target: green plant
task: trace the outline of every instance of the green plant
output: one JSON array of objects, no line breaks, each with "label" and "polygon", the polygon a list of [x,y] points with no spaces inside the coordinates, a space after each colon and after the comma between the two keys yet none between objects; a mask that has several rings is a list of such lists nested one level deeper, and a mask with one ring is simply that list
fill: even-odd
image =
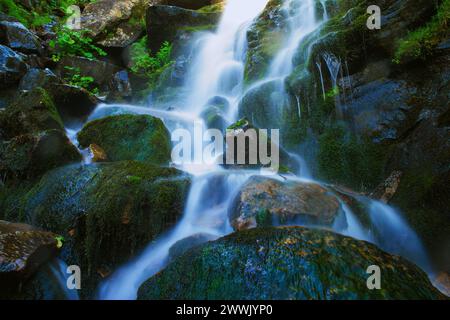
[{"label": "green plant", "polygon": [[51,58],[55,61],[59,61],[61,57],[66,56],[79,56],[84,57],[90,59],[94,59],[98,56],[107,56],[106,52],[92,43],[94,41],[85,33],[87,32],[83,30],[79,31],[71,30],[63,26],[57,33],[56,40],[50,41],[50,46],[55,52]]},{"label": "green plant", "polygon": [[93,85],[95,81],[93,77],[87,76],[82,76],[80,73],[80,69],[78,68],[66,66],[64,68],[68,71],[69,71],[67,75],[65,76],[65,80],[71,85],[83,88],[89,91],[94,94],[98,94],[99,92],[98,88],[93,86]]},{"label": "green plant", "polygon": [[173,63],[172,59],[171,61],[172,45],[168,42],[164,42],[157,53],[153,55],[151,53],[146,47],[147,38],[144,36],[141,40],[132,45],[131,52],[132,65],[131,70],[134,74],[144,75],[149,78],[151,83],[155,83],[163,71]]},{"label": "green plant", "polygon": [[450,0],[444,0],[438,8],[436,15],[424,26],[410,33],[403,39],[399,42],[393,61],[398,64],[404,63],[418,59],[424,59],[428,57],[439,43],[448,36],[448,26],[450,18]]}]

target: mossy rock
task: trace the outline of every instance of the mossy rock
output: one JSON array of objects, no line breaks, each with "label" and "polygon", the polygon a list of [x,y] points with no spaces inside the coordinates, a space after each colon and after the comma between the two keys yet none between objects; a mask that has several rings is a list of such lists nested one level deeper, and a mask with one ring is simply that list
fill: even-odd
[{"label": "mossy rock", "polygon": [[7,140],[19,135],[30,134],[52,129],[56,129],[64,131],[64,127],[61,118],[51,97],[43,88],[36,88],[34,90],[23,92],[0,114],[0,136]]},{"label": "mossy rock", "polygon": [[62,235],[65,240],[61,258],[70,265],[75,264],[81,267],[84,277],[84,284],[81,294],[85,297],[93,295],[93,291],[100,280],[120,265],[135,255],[160,234],[175,224],[182,214],[190,183],[190,178],[171,168],[162,168],[152,165],[134,161],[119,162],[88,165],[73,165],[56,169],[48,173],[20,200],[19,219]]},{"label": "mossy rock", "polygon": [[262,177],[252,177],[241,189],[235,199],[229,215],[231,226],[236,230],[241,230],[256,227],[260,227],[276,225],[321,225],[329,227],[335,226],[337,218],[342,211],[338,198],[325,188],[317,184],[294,181],[282,181],[274,179]]},{"label": "mossy rock", "polygon": [[247,32],[248,48],[246,61],[245,76],[246,81],[256,80],[262,77],[266,71],[272,59],[281,47],[287,35],[287,22],[286,17],[282,10],[283,0],[271,0],[269,2],[264,10],[251,26]]},{"label": "mossy rock", "polygon": [[[413,264],[400,257],[388,254],[369,243],[338,235],[328,231],[296,227],[288,228],[265,228],[248,230],[239,232],[190,250],[141,286],[138,293],[138,299],[144,300],[149,299],[237,300],[306,299],[445,299],[431,284],[426,274]],[[365,271],[372,265],[380,266],[381,273],[381,290],[368,290],[367,281],[370,275]]]},{"label": "mossy rock", "polygon": [[73,162],[79,162],[82,158],[78,150],[71,142],[63,131],[53,129],[34,134],[28,134],[17,136],[6,142],[0,143],[0,150],[2,151],[0,157],[0,172],[7,180],[20,178],[25,179],[37,177],[49,170]]},{"label": "mossy rock", "polygon": [[170,160],[171,148],[170,137],[168,132],[161,120],[147,115],[119,115],[117,116],[111,116],[89,122],[78,134],[78,140],[82,148],[86,148],[93,143],[99,146],[107,153],[107,158],[111,161],[136,160],[156,164],[167,164]]}]

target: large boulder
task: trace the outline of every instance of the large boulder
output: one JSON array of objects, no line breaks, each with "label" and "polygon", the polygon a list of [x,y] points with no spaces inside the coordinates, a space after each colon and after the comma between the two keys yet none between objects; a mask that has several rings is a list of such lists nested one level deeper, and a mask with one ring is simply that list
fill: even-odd
[{"label": "large boulder", "polygon": [[20,81],[18,89],[21,90],[28,90],[26,91],[32,90],[38,87],[45,88],[52,84],[57,83],[63,83],[52,71],[48,69],[30,68]]},{"label": "large boulder", "polygon": [[27,71],[27,67],[23,59],[23,57],[6,46],[0,45],[0,88],[6,88],[12,85],[17,83],[26,72]]},{"label": "large boulder", "polygon": [[41,53],[42,47],[39,38],[25,27],[22,23],[18,22],[0,21],[0,39],[1,43],[6,45],[12,49],[25,53]]},{"label": "large boulder", "polygon": [[235,230],[241,230],[250,228],[284,224],[291,224],[332,226],[341,211],[341,206],[337,197],[332,194],[326,189],[318,184],[295,181],[281,181],[269,178],[256,176],[251,178],[241,189],[235,199],[229,214],[231,224]]},{"label": "large boulder", "polygon": [[108,90],[108,85],[112,80],[114,76],[120,69],[119,67],[113,64],[106,61],[95,60],[89,59],[82,57],[71,56],[69,57],[65,57],[60,60],[56,69],[55,68],[55,73],[62,78],[70,78],[73,74],[73,70],[77,70],[75,72],[83,76],[90,77],[94,80],[93,85],[99,88],[101,92]]},{"label": "large boulder", "polygon": [[5,298],[11,297],[29,277],[33,275],[41,265],[56,255],[58,250],[58,243],[56,234],[37,230],[29,225],[11,223],[6,221],[0,220],[0,280],[2,284],[0,291],[0,297]]},{"label": "large boulder", "polygon": [[97,284],[118,266],[134,256],[151,241],[176,223],[182,214],[190,182],[190,178],[171,168],[162,168],[134,161],[86,165],[73,165],[56,169],[46,174],[19,202],[21,208],[15,210],[30,223],[62,235],[65,241],[60,257],[70,265],[75,264],[81,266],[83,277],[82,297],[92,296]]},{"label": "large boulder", "polygon": [[32,134],[26,134],[17,136],[8,141],[1,143],[0,148],[1,152],[0,159],[0,172],[4,177],[11,178],[20,178],[24,179],[36,177],[56,167],[73,162],[79,162],[82,158],[77,148],[71,142],[63,131],[54,129]]},{"label": "large boulder", "polygon": [[[444,299],[445,297],[432,286],[425,273],[413,264],[400,257],[388,254],[369,243],[338,235],[328,231],[291,227],[289,228],[266,228],[249,230],[236,233],[193,249],[188,252],[143,284],[138,291],[138,299],[173,299],[202,300],[206,299],[229,300],[265,300],[278,299],[293,300],[330,299]],[[369,266],[377,265],[381,271],[381,290],[369,290],[366,283],[370,275],[366,272]]]},{"label": "large boulder", "polygon": [[86,148],[93,144],[97,145],[106,152],[107,157],[110,161],[133,160],[137,160],[157,164],[167,164],[170,160],[171,146],[169,133],[160,119],[145,115],[117,115],[95,120],[86,124],[78,134],[78,140],[81,147]]},{"label": "large boulder", "polygon": [[87,30],[92,37],[96,39],[101,44],[108,47],[126,47],[138,39],[144,29],[143,18],[146,8],[150,5],[159,3],[159,0],[100,0],[87,4],[81,16],[81,24],[83,29]]}]

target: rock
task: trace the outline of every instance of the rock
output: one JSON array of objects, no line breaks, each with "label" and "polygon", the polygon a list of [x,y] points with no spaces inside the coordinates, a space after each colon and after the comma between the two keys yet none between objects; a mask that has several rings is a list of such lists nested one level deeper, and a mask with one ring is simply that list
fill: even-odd
[{"label": "rock", "polygon": [[159,2],[164,5],[174,6],[183,8],[187,9],[196,10],[206,6],[212,5],[211,4],[215,1],[211,0],[163,0]]},{"label": "rock", "polygon": [[444,294],[448,297],[450,297],[450,274],[449,274],[445,272],[442,272],[438,274],[434,280],[433,283],[435,286],[437,288]]},{"label": "rock", "polygon": [[92,161],[95,162],[104,162],[108,160],[105,151],[99,146],[95,144],[91,144],[90,146],[89,144],[89,150],[92,155]]},{"label": "rock", "polygon": [[[425,273],[413,264],[402,258],[385,253],[372,244],[322,230],[307,229],[299,227],[267,228],[248,230],[236,233],[193,249],[177,259],[165,269],[144,283],[138,291],[138,299],[143,300],[151,299],[172,300],[182,299],[191,300],[301,300],[324,299],[330,300],[363,299],[445,299],[442,295],[432,286]],[[381,290],[367,290],[367,270],[370,265],[378,265],[382,271]]]},{"label": "rock", "polygon": [[59,113],[64,122],[70,122],[74,120],[78,120],[84,121],[95,108],[100,101],[97,97],[88,91],[82,88],[64,84],[53,84],[47,87],[49,93],[53,99]]},{"label": "rock", "polygon": [[282,8],[283,0],[270,0],[261,14],[257,17],[247,33],[248,51],[245,72],[245,77],[247,81],[257,80],[261,78],[267,70],[272,59],[283,43],[286,37],[289,26]]},{"label": "rock", "polygon": [[0,297],[5,298],[12,295],[20,286],[28,278],[35,273],[40,266],[51,258],[55,256],[58,250],[57,246],[56,235],[52,233],[37,230],[29,226],[21,224],[15,224],[0,220],[0,280],[2,284],[0,291]]},{"label": "rock", "polygon": [[96,39],[102,45],[109,47],[118,47],[123,48],[134,42],[144,30],[143,17],[146,8],[150,5],[161,2],[158,0],[100,0],[87,4],[81,15],[81,22],[82,28],[87,30],[91,36]]},{"label": "rock", "polygon": [[208,30],[215,27],[221,15],[220,13],[204,13],[171,6],[154,5],[148,8],[146,14],[146,18],[147,34],[149,38],[149,45],[152,52],[157,52],[161,46],[163,42],[168,41],[174,45],[174,52],[178,52],[178,47],[185,45],[185,42],[189,39],[193,32],[201,30]]},{"label": "rock", "polygon": [[126,70],[122,70],[116,73],[115,73],[109,84],[109,90],[110,92],[108,96],[108,100],[113,101],[118,101],[125,100],[129,99],[132,95],[132,90],[130,81],[128,73]]},{"label": "rock", "polygon": [[391,173],[391,174],[386,180],[385,182],[381,184],[372,192],[370,196],[371,198],[379,200],[387,204],[390,200],[395,194],[401,181],[402,173],[401,171],[395,171]]},{"label": "rock", "polygon": [[203,111],[200,116],[204,119],[207,127],[211,129],[217,129],[224,133],[227,127],[228,122],[225,118],[226,113],[229,107],[229,103],[227,99],[222,97],[217,96],[213,98],[203,107]]},{"label": "rock", "polygon": [[63,131],[53,129],[34,134],[19,135],[6,142],[0,147],[2,153],[0,156],[0,173],[7,178],[20,178],[24,179],[36,177],[56,167],[74,162],[79,162],[82,158],[78,150],[67,137]]},{"label": "rock", "polygon": [[171,261],[181,256],[186,252],[191,249],[209,241],[215,240],[219,237],[209,234],[203,233],[199,233],[183,239],[178,241],[170,248],[169,253],[169,260]]},{"label": "rock", "polygon": [[0,115],[0,131],[2,134],[3,138],[8,140],[16,136],[36,133],[47,130],[54,129],[64,131],[64,127],[55,105],[49,94],[43,88],[38,88],[31,91],[22,92]]},{"label": "rock", "polygon": [[14,22],[2,21],[0,24],[0,41],[12,49],[18,51],[25,53],[40,53],[42,49],[39,38],[25,27],[22,23],[18,22]]},{"label": "rock", "polygon": [[81,267],[83,276],[82,297],[91,297],[103,275],[110,272],[133,257],[160,234],[175,224],[182,214],[190,183],[190,178],[175,169],[158,167],[133,161],[102,163],[88,165],[73,165],[56,169],[44,175],[22,201],[23,205],[20,210],[26,220],[37,226],[56,232],[64,236],[65,242],[60,257],[70,265],[75,264]]},{"label": "rock", "polygon": [[0,45],[0,88],[6,88],[18,82],[21,78],[27,71],[27,67],[21,55],[18,54],[6,46]]},{"label": "rock", "polygon": [[[264,140],[260,140],[260,136],[266,136],[271,131],[264,132],[254,126],[248,119],[244,117],[227,128],[225,141],[226,149],[223,162],[225,167],[249,168],[253,169],[270,168],[279,172],[288,173],[292,167],[296,166],[295,160],[291,158],[288,153],[274,142],[273,145],[278,147],[278,159],[275,158],[275,153],[272,157],[272,141],[270,135],[267,139],[267,146],[264,142]],[[263,162],[259,156],[259,144],[263,142],[263,147],[267,148],[267,156],[272,158],[269,164]],[[239,150],[239,144],[246,140],[245,146],[245,150]],[[251,162],[251,156],[257,157],[256,164]],[[242,163],[242,159],[239,158],[239,154],[246,157],[244,163]],[[230,147],[234,139],[234,150]],[[250,147],[251,145],[256,146],[256,149]],[[255,150],[257,154],[252,155]]]},{"label": "rock", "polygon": [[73,74],[72,68],[73,69],[79,70],[79,74],[88,77],[92,77],[94,80],[94,85],[99,87],[100,91],[108,91],[108,87],[110,83],[113,79],[116,73],[120,71],[119,67],[111,63],[104,61],[89,59],[82,57],[69,56],[71,57],[65,57],[61,59],[55,71],[55,73],[61,77],[61,78],[65,78]]},{"label": "rock", "polygon": [[261,177],[252,177],[241,189],[235,200],[229,214],[230,222],[234,230],[240,230],[257,227],[261,227],[282,224],[291,224],[332,226],[341,211],[341,207],[338,199],[323,187],[317,184],[294,181],[285,181],[283,182],[273,179]]},{"label": "rock", "polygon": [[92,144],[96,144],[102,148],[106,153],[109,161],[136,160],[157,164],[168,164],[171,157],[171,146],[169,133],[160,119],[145,115],[118,115],[95,120],[85,125],[83,129],[78,134],[78,140],[81,147],[85,148]]},{"label": "rock", "polygon": [[273,80],[261,84],[249,89],[240,101],[238,109],[240,118],[244,117],[250,120],[256,127],[269,129],[276,128],[284,128],[286,120],[282,111],[290,109],[291,102],[289,97],[285,96],[283,88],[284,84],[277,80]]},{"label": "rock", "polygon": [[60,79],[50,70],[46,68],[44,70],[36,68],[30,68],[20,81],[18,89],[21,90],[31,90],[38,87],[46,88],[52,84],[62,83]]}]

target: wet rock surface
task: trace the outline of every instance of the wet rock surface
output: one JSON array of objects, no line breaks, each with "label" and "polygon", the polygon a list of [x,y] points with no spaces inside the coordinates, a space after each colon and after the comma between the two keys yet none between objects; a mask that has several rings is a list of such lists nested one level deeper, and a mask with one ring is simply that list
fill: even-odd
[{"label": "wet rock surface", "polygon": [[295,181],[281,181],[273,179],[260,177],[253,177],[244,185],[234,201],[234,204],[230,212],[230,220],[231,224],[235,230],[240,230],[257,227],[261,227],[274,225],[299,224],[320,225],[331,226],[341,211],[339,200],[325,188],[317,184]]},{"label": "wet rock surface", "polygon": [[[367,243],[338,235],[330,232],[296,227],[288,228],[263,228],[239,232],[190,250],[141,286],[138,293],[138,299],[226,299],[287,299],[441,299],[445,298],[431,284],[425,273],[409,262],[397,256],[390,255]],[[371,265],[377,265],[381,268],[383,276],[383,285],[381,290],[368,290],[366,285],[367,279],[367,267]]]}]

